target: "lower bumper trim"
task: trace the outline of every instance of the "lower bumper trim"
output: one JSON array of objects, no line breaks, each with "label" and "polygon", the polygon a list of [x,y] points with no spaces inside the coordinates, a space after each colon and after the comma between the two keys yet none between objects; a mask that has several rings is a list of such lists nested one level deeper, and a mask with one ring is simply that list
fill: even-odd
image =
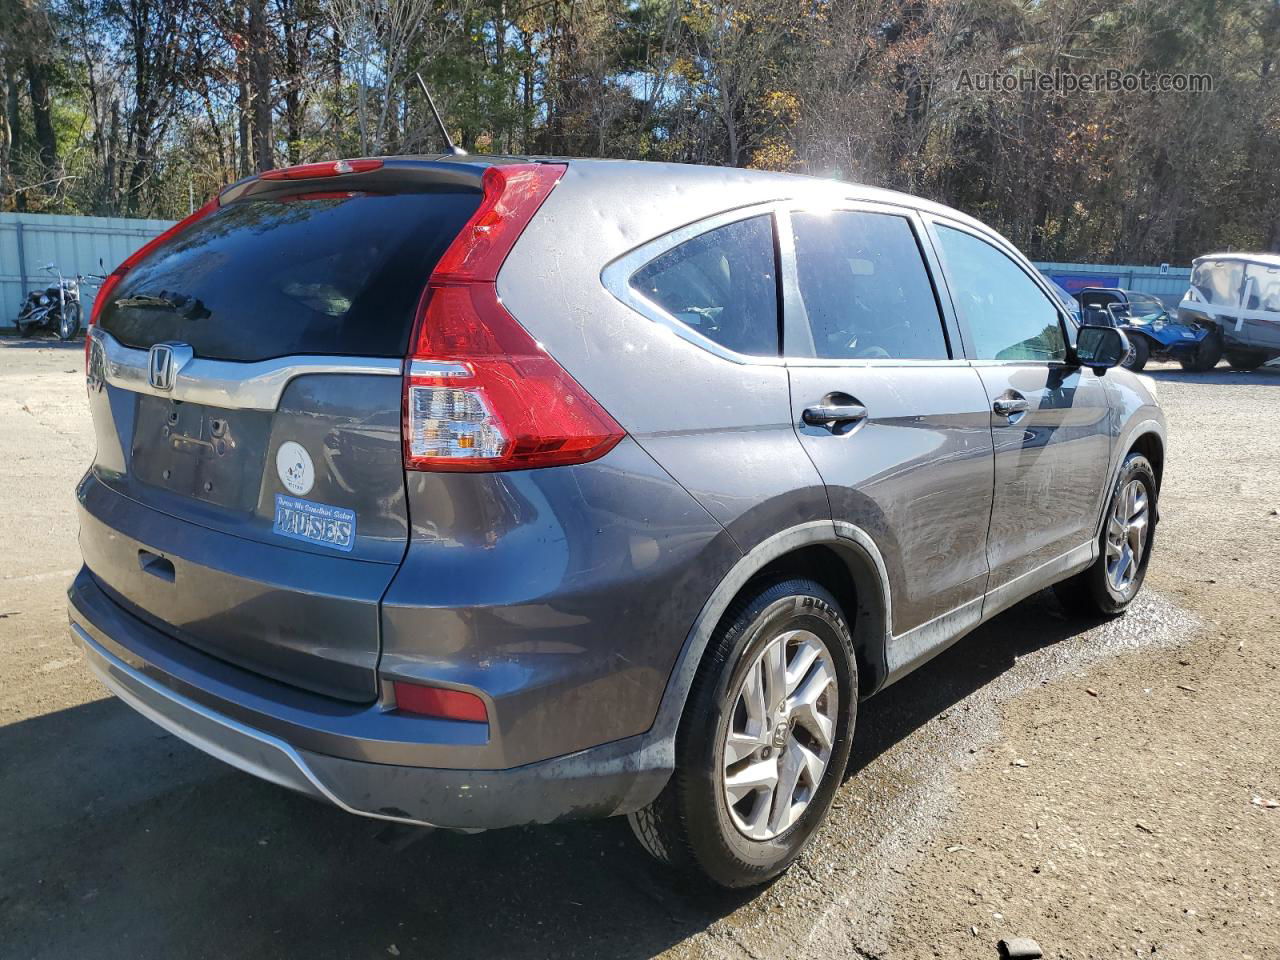
[{"label": "lower bumper trim", "polygon": [[117,656],[81,625],[73,602],[71,629],[95,675],[120,699],[164,729],[206,753],[259,778],[330,803],[349,813],[380,820],[469,831],[572,819],[597,818],[632,812],[651,802],[665,786],[673,768],[674,744],[668,739],[639,736],[616,741],[560,757],[499,771],[392,765],[354,760],[310,751],[200,703]]},{"label": "lower bumper trim", "polygon": [[270,734],[255,730],[231,718],[221,715],[158,683],[116,658],[76,623],[70,629],[87,653],[89,668],[114,694],[134,709],[174,735],[220,760],[269,782],[328,801],[349,812],[372,817],[431,826],[419,820],[357,810],[349,806],[322,783],[295,748]]}]

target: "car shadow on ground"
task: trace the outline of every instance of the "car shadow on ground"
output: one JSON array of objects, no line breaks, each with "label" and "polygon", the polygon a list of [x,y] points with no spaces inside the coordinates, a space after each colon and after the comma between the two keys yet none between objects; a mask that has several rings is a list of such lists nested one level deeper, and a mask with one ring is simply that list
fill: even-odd
[{"label": "car shadow on ground", "polygon": [[1183,370],[1175,365],[1166,365],[1159,368],[1148,367],[1143,373],[1159,381],[1176,381],[1186,383],[1224,385],[1262,385],[1275,386],[1280,385],[1280,365],[1270,364],[1251,371],[1238,371],[1224,365],[1219,366],[1212,370],[1198,373]]},{"label": "car shadow on ground", "polygon": [[79,336],[68,341],[61,341],[55,336],[17,336],[12,330],[0,334],[0,348],[30,349],[35,348],[50,348],[64,350],[71,352],[83,352],[85,348],[84,336]]},{"label": "car shadow on ground", "polygon": [[[637,848],[623,819],[464,835],[396,826],[356,818],[231,770],[160,730],[114,699],[109,698],[0,727],[0,911],[7,955],[30,957],[416,957],[648,957],[704,929],[755,895],[715,892],[670,874]],[[864,706],[849,771],[861,770],[948,707],[984,686],[1023,655],[1087,629],[1060,619],[1042,598],[1010,611]],[[873,789],[870,771],[845,790]]]}]

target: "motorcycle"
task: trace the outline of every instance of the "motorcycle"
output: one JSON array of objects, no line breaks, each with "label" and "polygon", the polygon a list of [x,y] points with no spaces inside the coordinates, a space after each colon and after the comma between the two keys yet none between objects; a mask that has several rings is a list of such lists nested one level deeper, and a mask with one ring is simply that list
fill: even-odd
[{"label": "motorcycle", "polygon": [[93,275],[77,275],[73,278],[64,277],[58,267],[52,262],[45,265],[44,269],[57,278],[57,283],[40,290],[33,290],[28,295],[15,322],[19,336],[25,336],[38,329],[48,329],[56,332],[60,340],[67,341],[73,339],[80,330],[82,323],[81,286],[101,283],[104,278]]}]

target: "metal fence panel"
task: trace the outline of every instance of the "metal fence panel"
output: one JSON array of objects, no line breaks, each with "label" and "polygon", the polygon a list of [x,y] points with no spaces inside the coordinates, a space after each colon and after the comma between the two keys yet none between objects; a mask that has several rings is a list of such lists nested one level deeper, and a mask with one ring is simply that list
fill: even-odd
[{"label": "metal fence panel", "polygon": [[[42,267],[49,262],[57,263],[64,275],[108,272],[142,244],[171,226],[174,221],[33,214],[0,213],[0,327],[11,326],[28,290],[49,284],[51,277]],[[1153,266],[1044,262],[1035,265],[1068,287],[1084,285],[1113,285],[1154,294],[1170,305],[1176,305],[1189,285],[1190,267],[1169,267],[1165,273]],[[85,302],[91,302],[94,290],[86,290]]]},{"label": "metal fence panel", "polygon": [[[120,218],[106,218],[60,215],[0,213],[0,328],[12,326],[27,292],[50,284],[54,278],[42,268],[47,263],[54,262],[65,276],[109,272],[136,249],[171,226],[174,221]],[[86,304],[91,302],[96,289],[86,289],[84,296]]]},{"label": "metal fence panel", "polygon": [[1160,267],[1146,266],[1042,262],[1034,265],[1069,290],[1088,285],[1117,286],[1154,295],[1168,306],[1176,306],[1189,287],[1191,268],[1170,266],[1162,273]]}]

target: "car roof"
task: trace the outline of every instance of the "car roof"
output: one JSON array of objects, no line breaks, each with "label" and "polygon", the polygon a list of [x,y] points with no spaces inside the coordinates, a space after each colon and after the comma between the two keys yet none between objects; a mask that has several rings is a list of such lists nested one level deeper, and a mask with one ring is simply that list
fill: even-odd
[{"label": "car roof", "polygon": [[910,207],[949,218],[989,233],[997,233],[990,226],[956,209],[910,194],[860,183],[797,173],[758,170],[735,167],[621,159],[518,155],[451,155],[445,154],[395,158],[421,160],[432,164],[453,163],[487,166],[526,162],[563,163],[606,175],[615,174],[621,179],[639,167],[650,172],[660,170],[673,180],[686,180],[692,187],[701,182],[732,180],[756,184],[779,196],[792,195],[799,198],[838,194],[841,198],[863,200]]}]

